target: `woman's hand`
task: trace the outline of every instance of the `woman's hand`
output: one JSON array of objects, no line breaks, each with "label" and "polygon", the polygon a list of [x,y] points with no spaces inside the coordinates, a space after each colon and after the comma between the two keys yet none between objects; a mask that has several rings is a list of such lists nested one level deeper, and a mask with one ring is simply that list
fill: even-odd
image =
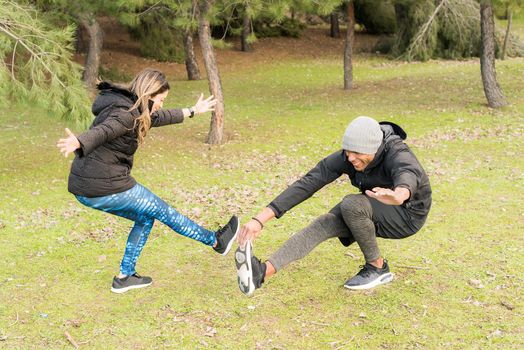
[{"label": "woman's hand", "polygon": [[399,205],[403,204],[405,200],[407,200],[410,196],[410,191],[406,188],[401,187],[397,187],[394,191],[390,189],[378,187],[376,187],[371,190],[365,190],[367,196],[374,198],[383,203],[389,205]]},{"label": "woman's hand", "polygon": [[65,130],[68,135],[67,138],[59,139],[57,143],[57,146],[62,154],[66,157],[71,153],[73,153],[76,149],[80,148],[80,144],[78,140],[74,134],[67,128]]},{"label": "woman's hand", "polygon": [[217,104],[217,100],[213,98],[215,96],[211,95],[206,99],[204,99],[204,94],[202,93],[193,108],[195,114],[200,114],[215,110],[213,107]]}]

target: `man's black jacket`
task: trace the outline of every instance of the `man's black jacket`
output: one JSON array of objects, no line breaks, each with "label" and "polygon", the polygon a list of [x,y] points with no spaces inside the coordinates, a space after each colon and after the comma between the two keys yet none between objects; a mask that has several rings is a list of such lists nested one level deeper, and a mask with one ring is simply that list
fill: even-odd
[{"label": "man's black jacket", "polygon": [[384,134],[384,139],[373,160],[362,172],[356,171],[352,164],[347,160],[344,150],[337,151],[322,160],[304,176],[286,189],[267,206],[273,210],[278,219],[292,208],[310,197],[321,188],[337,179],[343,174],[347,174],[353,186],[357,187],[362,193],[375,187],[380,187],[393,189],[397,187],[404,187],[410,190],[411,197],[402,204],[407,210],[413,223],[423,225],[431,205],[431,189],[428,177],[415,156],[409,148],[403,141],[406,137],[406,133],[397,125],[387,122],[381,122],[381,128]]}]

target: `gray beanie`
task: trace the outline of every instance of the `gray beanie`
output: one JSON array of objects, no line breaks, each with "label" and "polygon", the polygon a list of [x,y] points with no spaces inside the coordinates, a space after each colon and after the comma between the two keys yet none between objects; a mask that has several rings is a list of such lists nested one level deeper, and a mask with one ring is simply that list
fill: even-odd
[{"label": "gray beanie", "polygon": [[375,154],[382,142],[383,138],[383,133],[378,122],[370,117],[363,116],[359,116],[349,124],[344,134],[342,144],[344,150],[348,150],[354,152],[366,154]]}]

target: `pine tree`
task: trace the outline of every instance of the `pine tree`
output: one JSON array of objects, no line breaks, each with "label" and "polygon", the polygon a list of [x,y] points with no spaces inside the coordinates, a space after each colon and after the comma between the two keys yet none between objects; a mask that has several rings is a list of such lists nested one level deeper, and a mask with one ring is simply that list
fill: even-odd
[{"label": "pine tree", "polygon": [[[118,10],[117,19],[134,33],[143,43],[140,48],[147,46],[148,56],[158,60],[165,60],[177,62],[185,61],[188,80],[200,80],[200,71],[195,57],[193,39],[198,28],[197,9],[197,0],[165,0],[161,1],[149,0],[117,0]],[[183,56],[179,53],[183,47]]]},{"label": "pine tree", "polygon": [[59,28],[53,26],[45,13],[41,13],[33,6],[20,4],[14,1],[7,1],[3,0],[0,4],[0,93],[12,100],[23,101],[31,101],[63,118],[85,124],[91,119],[90,105],[87,92],[80,81],[80,66],[72,61],[74,26]]},{"label": "pine tree", "polygon": [[210,128],[206,142],[210,144],[220,144],[224,142],[224,133],[225,107],[221,81],[214,51],[212,45],[212,41],[209,17],[211,13],[214,0],[198,0],[198,14],[199,28],[198,30],[199,38],[208,78],[210,92],[219,102],[215,105],[215,109],[212,113]]},{"label": "pine tree", "polygon": [[116,10],[113,2],[101,0],[80,1],[74,0],[34,0],[35,5],[45,13],[51,14],[69,23],[73,23],[83,28],[89,35],[89,42],[86,60],[82,76],[82,80],[88,88],[94,89],[98,78],[101,52],[103,44],[103,32],[97,20],[97,16],[102,13],[109,14]]},{"label": "pine tree", "polygon": [[[395,0],[395,7],[398,29],[396,36],[396,42],[392,50],[394,55],[409,60],[425,60],[438,57],[453,59],[469,57],[479,57],[481,44],[479,0]],[[524,56],[524,43],[510,39],[508,48],[512,55],[519,56]],[[498,35],[496,35],[496,44],[499,45]],[[509,0],[513,1],[523,1],[521,0]]]},{"label": "pine tree", "polygon": [[508,105],[496,77],[495,62],[495,30],[493,10],[493,6],[491,0],[481,0],[480,6],[481,28],[481,32],[482,40],[480,61],[481,65],[481,73],[484,90],[489,106],[493,108],[499,108]]},{"label": "pine tree", "polygon": [[351,90],[353,86],[353,67],[352,65],[353,49],[355,45],[354,35],[355,17],[354,5],[354,1],[350,0],[346,5],[348,21],[347,19],[347,26],[345,42],[344,53],[344,90]]},{"label": "pine tree", "polygon": [[337,8],[330,14],[330,37],[335,38],[340,38],[339,14],[340,10],[341,9]]}]

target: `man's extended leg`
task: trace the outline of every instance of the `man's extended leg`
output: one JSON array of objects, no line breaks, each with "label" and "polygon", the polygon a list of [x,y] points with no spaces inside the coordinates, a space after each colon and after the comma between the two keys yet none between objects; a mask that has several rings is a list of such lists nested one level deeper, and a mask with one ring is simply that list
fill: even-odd
[{"label": "man's extended leg", "polygon": [[304,257],[309,253],[318,245],[329,238],[338,237],[342,237],[346,239],[350,242],[354,240],[341,215],[339,204],[329,212],[319,217],[302,230],[292,236],[264,263],[251,254],[251,247],[249,242],[245,247],[239,247],[236,252],[235,257],[237,266],[239,287],[245,294],[249,295],[253,293],[255,289],[260,287],[264,280],[292,262],[300,259]]},{"label": "man's extended leg", "polygon": [[289,238],[278,250],[269,257],[268,261],[274,269],[274,272],[278,271],[292,262],[301,259],[310,253],[314,248],[327,239],[337,237],[350,237],[351,233],[341,216],[331,212],[320,216],[303,229]]}]

